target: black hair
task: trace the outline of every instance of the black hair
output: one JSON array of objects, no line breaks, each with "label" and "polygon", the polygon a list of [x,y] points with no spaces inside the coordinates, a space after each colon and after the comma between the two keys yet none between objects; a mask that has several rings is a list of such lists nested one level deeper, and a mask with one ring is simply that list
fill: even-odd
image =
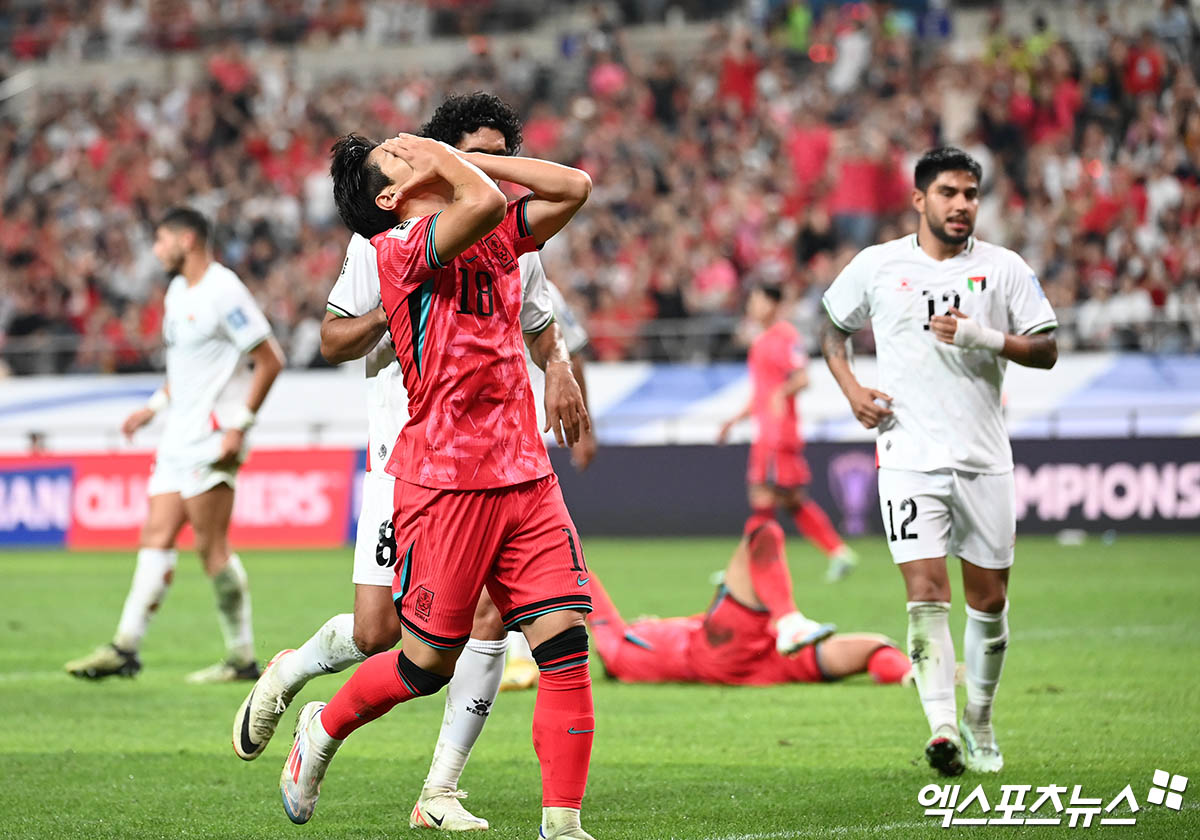
[{"label": "black hair", "polygon": [[496,129],[504,136],[507,155],[516,155],[522,143],[522,123],[516,111],[508,104],[493,94],[479,91],[473,93],[453,96],[444,101],[436,110],[430,120],[423,125],[419,132],[423,136],[456,146],[464,136],[484,127]]},{"label": "black hair", "polygon": [[965,171],[972,175],[978,183],[982,180],[982,170],[980,164],[971,156],[965,152],[954,147],[940,147],[928,151],[918,160],[914,172],[914,186],[925,193],[941,172],[950,171]]},{"label": "black hair", "polygon": [[775,303],[780,303],[783,296],[781,286],[769,283],[758,283],[753,288],[758,291]]},{"label": "black hair", "polygon": [[369,161],[368,156],[378,143],[361,135],[349,134],[336,140],[331,149],[330,175],[333,181],[335,203],[339,216],[349,229],[369,239],[373,236],[394,226],[397,221],[394,214],[379,207],[374,201],[380,192],[393,182],[376,163]]},{"label": "black hair", "polygon": [[198,246],[203,248],[208,246],[211,233],[211,225],[205,216],[197,210],[184,206],[177,206],[167,211],[161,219],[156,227],[164,227],[176,230],[186,230],[195,234]]}]

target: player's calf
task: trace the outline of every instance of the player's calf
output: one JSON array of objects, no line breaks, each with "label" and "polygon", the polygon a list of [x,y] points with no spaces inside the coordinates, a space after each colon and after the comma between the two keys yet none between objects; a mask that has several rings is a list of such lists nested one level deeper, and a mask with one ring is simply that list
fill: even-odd
[{"label": "player's calf", "polygon": [[334,696],[324,710],[322,718],[331,737],[341,740],[363,725],[380,717],[396,705],[416,697],[438,693],[450,681],[449,677],[434,673],[416,665],[406,656],[404,651],[379,654],[368,658]]},{"label": "player's calf", "polygon": [[548,838],[588,838],[579,826],[579,813],[586,785],[595,725],[588,660],[588,639],[586,629],[581,625],[573,625],[532,649],[540,674],[533,720],[533,742],[542,769],[543,789],[543,805],[542,836]]}]

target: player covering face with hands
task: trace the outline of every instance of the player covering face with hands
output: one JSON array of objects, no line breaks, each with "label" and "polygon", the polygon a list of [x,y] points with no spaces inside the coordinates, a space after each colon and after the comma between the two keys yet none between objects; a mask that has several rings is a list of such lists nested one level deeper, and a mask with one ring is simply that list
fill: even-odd
[{"label": "player covering face with hands", "polygon": [[[299,823],[311,817],[326,768],[344,737],[397,704],[444,687],[469,633],[480,590],[486,585],[506,624],[524,631],[541,671],[533,724],[535,748],[543,771],[543,836],[587,838],[578,821],[594,728],[583,614],[591,608],[585,559],[538,431],[518,318],[521,306],[518,255],[535,249],[567,223],[590,194],[590,179],[578,170],[530,159],[464,154],[431,140],[403,135],[377,145],[352,134],[335,144],[332,172],[341,216],[376,247],[383,305],[408,394],[410,418],[394,444],[386,469],[397,478],[394,524],[399,561],[392,592],[403,629],[401,652],[372,655],[327,705],[312,702],[301,710],[294,745],[280,779],[288,817]],[[509,204],[494,183],[501,179],[532,190],[523,200]]]},{"label": "player covering face with hands", "polygon": [[[252,761],[263,753],[287,707],[312,678],[350,668],[371,654],[391,650],[399,641],[402,628],[392,600],[391,584],[397,555],[392,519],[395,478],[385,470],[391,446],[396,440],[408,400],[387,330],[387,316],[382,307],[376,248],[357,232],[350,240],[339,277],[329,293],[320,349],[327,360],[338,363],[365,356],[369,460],[363,482],[353,561],[354,613],[334,615],[298,648],[277,653],[234,716],[232,742],[237,756]],[[484,592],[470,634],[446,693],[446,710],[430,769],[410,817],[410,826],[450,831],[487,829],[488,821],[467,811],[457,782],[503,684],[536,684],[538,668],[521,633],[506,634],[500,614]],[[559,428],[572,400],[583,407],[573,413],[585,416],[583,364],[576,354],[588,340],[546,276],[536,251],[518,257],[522,286],[521,329],[533,364],[544,373],[546,416]],[[480,92],[447,98],[422,128],[421,135],[450,142],[459,150],[513,156],[521,146],[521,121],[514,110],[492,94]],[[594,440],[582,429],[583,436],[573,449],[573,460],[585,465],[594,452]]]}]

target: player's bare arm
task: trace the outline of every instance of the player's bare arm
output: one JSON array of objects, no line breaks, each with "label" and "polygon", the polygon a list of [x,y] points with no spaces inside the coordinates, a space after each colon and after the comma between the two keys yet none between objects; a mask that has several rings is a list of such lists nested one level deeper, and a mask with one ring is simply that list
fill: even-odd
[{"label": "player's bare arm", "polygon": [[866,429],[876,428],[884,418],[892,414],[892,410],[885,405],[880,405],[876,400],[891,404],[891,397],[878,390],[861,386],[851,369],[847,346],[850,334],[842,330],[828,318],[822,326],[821,337],[822,353],[833,376],[849,402],[855,416]]},{"label": "player's bare arm", "polygon": [[776,416],[783,416],[786,408],[786,403],[802,390],[808,387],[810,381],[807,371],[803,368],[796,368],[789,376],[788,380],[772,394],[772,409]]},{"label": "player's bare arm", "polygon": [[145,405],[134,411],[126,418],[122,425],[122,432],[127,440],[131,440],[136,431],[148,424],[158,413],[169,404],[170,395],[168,387],[165,383],[154,392]]},{"label": "player's bare arm", "polygon": [[742,422],[749,419],[752,415],[752,404],[748,401],[744,406],[737,414],[730,418],[723,424],[718,432],[717,439],[718,444],[724,444],[727,440],[733,428]]},{"label": "player's bare arm", "polygon": [[239,417],[235,419],[233,428],[228,429],[223,437],[217,463],[231,462],[235,463],[240,460],[247,430],[253,425],[257,413],[284,364],[283,352],[274,337],[268,337],[253,348],[247,354],[253,362],[253,373],[247,396],[247,402]]},{"label": "player's bare arm", "polygon": [[545,374],[544,396],[546,413],[546,425],[543,432],[552,430],[559,445],[576,446],[585,430],[590,430],[590,421],[582,391],[573,374],[571,361],[560,326],[552,321],[545,329],[535,334],[526,333],[524,337],[532,359]]},{"label": "player's bare arm", "polygon": [[538,159],[473,153],[463,155],[492,178],[517,184],[531,190],[533,196],[528,202],[525,210],[530,230],[539,243],[545,243],[563,228],[588,199],[592,188],[591,177],[581,170]]},{"label": "player's bare arm", "polygon": [[1031,335],[1013,335],[980,325],[955,307],[951,307],[947,315],[933,316],[930,322],[931,329],[938,341],[968,349],[988,350],[1024,366],[1045,369],[1053,368],[1057,360],[1057,343],[1052,331]]},{"label": "player's bare arm", "polygon": [[339,364],[366,356],[378,343],[387,330],[387,319],[382,305],[361,316],[353,317],[340,317],[331,312],[326,313],[321,326],[321,355],[331,364]]},{"label": "player's bare arm", "polygon": [[572,462],[578,471],[585,471],[593,460],[596,454],[598,447],[595,431],[591,423],[585,372],[585,361],[582,353],[575,353],[570,356],[573,376],[580,390],[584,408],[588,413],[588,425],[581,430],[580,438],[576,445],[572,447]]},{"label": "player's bare arm", "polygon": [[446,144],[412,135],[402,134],[379,145],[385,158],[380,165],[387,172],[387,155],[404,162],[412,171],[408,173],[392,172],[394,184],[376,200],[385,209],[394,210],[407,200],[421,193],[438,190],[438,180],[448,184],[452,193],[449,206],[439,214],[432,238],[438,259],[445,264],[467,249],[502,222],[507,208],[507,201],[504,195],[489,177]]}]

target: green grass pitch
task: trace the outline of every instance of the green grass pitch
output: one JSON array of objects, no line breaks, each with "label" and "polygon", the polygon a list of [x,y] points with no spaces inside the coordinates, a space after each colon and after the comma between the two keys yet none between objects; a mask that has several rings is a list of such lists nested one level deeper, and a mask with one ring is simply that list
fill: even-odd
[{"label": "green grass pitch", "polygon": [[[936,777],[919,759],[927,729],[914,691],[857,678],[841,684],[746,688],[622,685],[604,680],[593,656],[598,726],[584,824],[600,840],[847,838],[974,836],[1200,837],[1200,538],[1121,537],[1115,544],[1062,548],[1047,539],[1021,538],[1011,592],[1011,649],[997,707],[997,728],[1008,766],[1000,777],[964,776],[965,792],[981,781],[994,804],[1001,784],[1083,785],[1083,795],[1111,799],[1130,783],[1141,806],[1135,827],[942,827],[917,804],[917,792]],[[289,743],[296,703],[263,758],[243,764],[229,748],[231,720],[247,686],[190,687],[183,674],[220,658],[221,648],[210,590],[193,556],[183,556],[175,584],[149,633],[140,677],[90,684],[66,677],[60,664],[110,637],[132,571],[132,553],[11,552],[0,555],[3,609],[0,619],[0,838],[410,838],[407,817],[427,768],[442,713],[442,697],[409,703],[355,734],[332,764],[315,817],[303,828],[286,822],[276,783]],[[726,563],[734,539],[592,540],[587,555],[627,617],[699,612],[711,596],[708,574]],[[352,607],[349,551],[244,552],[251,579],[260,654],[299,644],[331,614]],[[540,776],[528,737],[534,694],[502,694],[463,779],[471,809],[491,820],[493,839],[536,838]],[[905,627],[901,582],[880,540],[863,540],[859,573],[836,587],[821,583],[824,562],[802,541],[789,543],[798,599],[805,612],[850,630],[874,630],[902,639]],[[1192,777],[1180,812],[1147,803],[1155,768]],[[344,676],[311,682],[300,699],[328,699]],[[960,599],[953,614],[956,644],[964,621]]]}]

